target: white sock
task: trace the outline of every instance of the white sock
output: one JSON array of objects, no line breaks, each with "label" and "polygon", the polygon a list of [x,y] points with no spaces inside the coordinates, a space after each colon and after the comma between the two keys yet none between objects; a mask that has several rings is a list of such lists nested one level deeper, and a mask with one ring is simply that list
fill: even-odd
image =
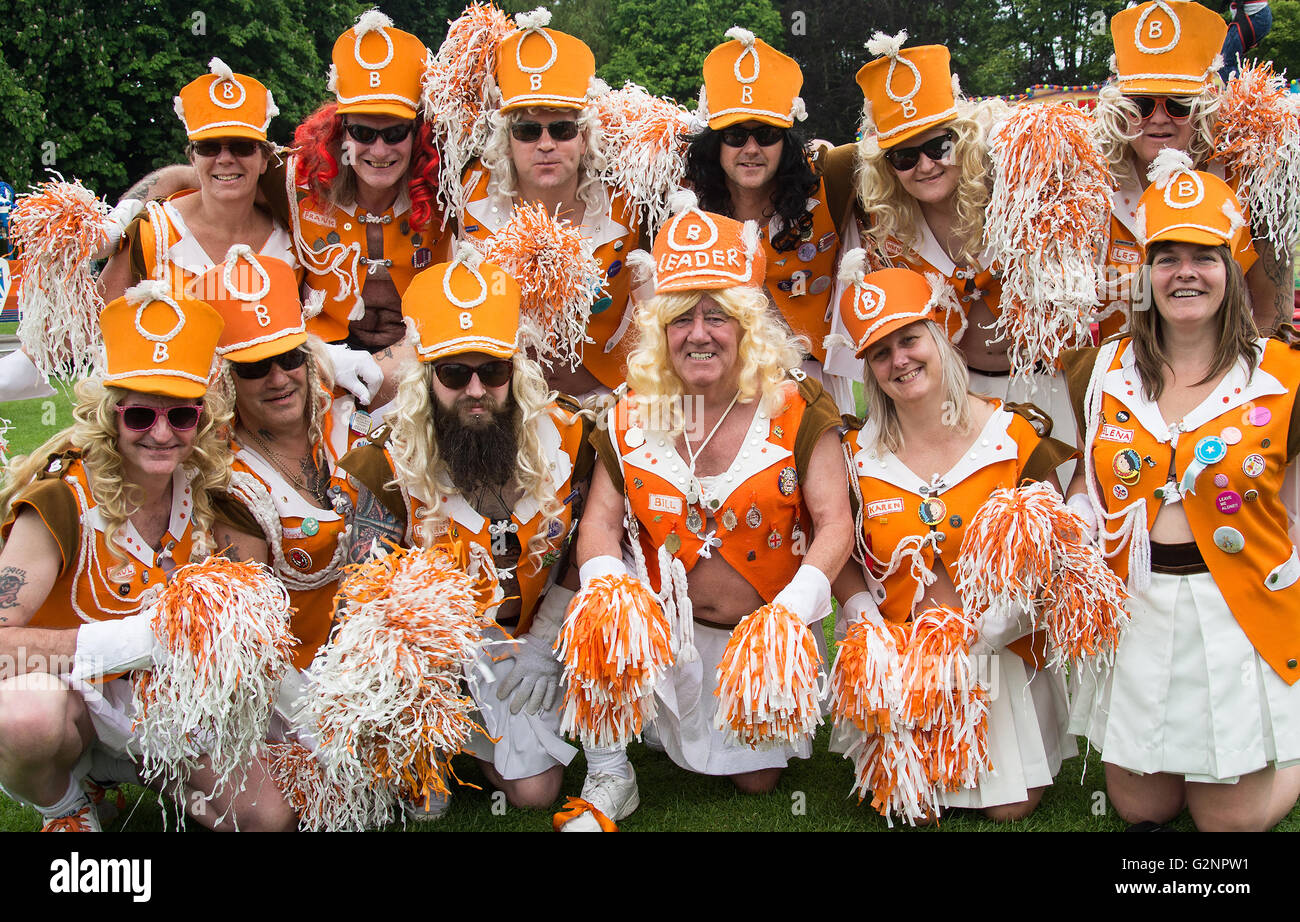
[{"label": "white sock", "polygon": [[74,812],[80,806],[79,801],[88,800],[86,793],[81,786],[80,781],[69,775],[69,787],[60,800],[50,806],[35,806],[39,813],[46,819],[52,819],[64,816]]},{"label": "white sock", "polygon": [[632,777],[630,765],[626,756],[625,746],[612,746],[604,748],[585,748],[584,752],[586,759],[589,773],[602,773],[611,774],[624,778]]}]

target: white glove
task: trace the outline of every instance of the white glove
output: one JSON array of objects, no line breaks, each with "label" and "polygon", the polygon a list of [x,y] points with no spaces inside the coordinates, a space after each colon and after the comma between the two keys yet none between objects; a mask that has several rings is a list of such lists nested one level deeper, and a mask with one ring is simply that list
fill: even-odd
[{"label": "white glove", "polygon": [[1096,543],[1098,537],[1099,525],[1097,514],[1087,493],[1076,493],[1068,498],[1066,502],[1067,507],[1077,514],[1083,521],[1086,527],[1085,536],[1091,543]]},{"label": "white glove", "polygon": [[150,669],[167,661],[169,655],[155,636],[151,625],[152,609],[124,618],[90,622],[78,627],[74,666],[71,675],[72,679],[84,679],[141,669]]},{"label": "white glove", "polygon": [[558,586],[552,586],[541,603],[527,634],[517,638],[512,669],[501,682],[497,694],[498,700],[504,700],[513,693],[510,708],[511,714],[518,714],[522,710],[529,714],[553,709],[560,686],[559,682],[563,665],[556,655],[553,648],[569,604],[576,593]]},{"label": "white glove", "polygon": [[19,400],[50,396],[55,393],[45,376],[41,374],[27,354],[23,350],[19,349],[0,359],[0,401]]},{"label": "white glove", "polygon": [[96,254],[96,258],[105,258],[115,251],[126,229],[144,207],[144,201],[137,199],[124,199],[117,204],[103,220],[101,227],[107,239],[106,246]]},{"label": "white glove", "polygon": [[297,740],[314,753],[317,743],[313,728],[307,725],[307,710],[309,683],[306,673],[290,666],[279,683],[273,697],[273,707],[275,711],[295,733]]},{"label": "white glove", "polygon": [[600,555],[590,559],[580,567],[579,576],[581,585],[584,589],[593,579],[604,576],[624,576],[628,574],[627,567],[621,559],[610,555]]},{"label": "white glove", "polygon": [[823,620],[830,611],[832,593],[829,580],[821,570],[813,566],[804,563],[786,587],[781,590],[773,600],[773,604],[781,604],[797,615],[804,624],[808,625]]},{"label": "white glove", "polygon": [[363,404],[368,404],[382,387],[384,380],[383,371],[370,353],[363,350],[355,350],[341,344],[325,344],[325,350],[333,368],[333,376],[336,383],[350,392]]},{"label": "white glove", "polygon": [[1018,613],[1008,611],[1002,612],[987,611],[978,618],[975,625],[978,635],[976,641],[971,645],[970,652],[977,655],[992,653],[1000,650],[1010,642],[1022,636],[1025,632],[1021,627],[1021,619]]}]

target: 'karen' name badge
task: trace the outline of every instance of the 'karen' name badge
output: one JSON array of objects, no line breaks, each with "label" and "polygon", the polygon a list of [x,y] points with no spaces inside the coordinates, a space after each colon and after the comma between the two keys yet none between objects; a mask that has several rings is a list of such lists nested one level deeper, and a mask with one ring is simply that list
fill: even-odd
[{"label": "'karen' name badge", "polygon": [[895,498],[891,499],[870,502],[866,504],[866,518],[872,518],[895,513],[902,513],[904,509],[904,503],[902,498]]}]

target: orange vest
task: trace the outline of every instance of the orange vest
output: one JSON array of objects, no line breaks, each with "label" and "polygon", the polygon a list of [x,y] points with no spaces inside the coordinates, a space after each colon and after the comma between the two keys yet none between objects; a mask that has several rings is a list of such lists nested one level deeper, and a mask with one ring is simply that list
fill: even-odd
[{"label": "orange vest", "polygon": [[[586,333],[593,341],[582,345],[582,365],[605,386],[612,390],[625,381],[626,359],[631,343],[634,324],[629,304],[632,286],[631,273],[626,264],[627,254],[638,247],[640,227],[638,215],[622,196],[605,190],[610,203],[606,212],[594,220],[588,214],[581,229],[594,246],[594,254],[604,273],[604,288],[594,299]],[[467,191],[465,211],[460,220],[461,233],[478,240],[485,240],[509,221],[512,205],[511,198],[489,195],[490,173],[475,160],[464,170],[463,185]]]},{"label": "orange vest", "polygon": [[793,333],[807,337],[811,345],[811,352],[819,362],[824,362],[826,353],[823,342],[830,330],[830,295],[839,241],[834,216],[830,214],[824,178],[820,178],[815,199],[809,199],[812,222],[780,252],[773,246],[773,238],[780,236],[779,219],[774,217],[761,237],[767,262],[765,285],[767,291]]},{"label": "orange vest", "polygon": [[[740,450],[727,471],[714,481],[728,492],[720,497],[709,524],[705,509],[686,503],[691,476],[689,464],[677,453],[674,437],[668,432],[644,431],[637,425],[631,395],[621,398],[611,417],[610,438],[619,458],[630,508],[639,523],[639,539],[653,587],[659,585],[658,548],[667,547],[689,573],[698,560],[706,537],[722,541],[714,549],[769,602],[788,584],[800,566],[812,524],[803,504],[794,448],[807,405],[794,381],[785,383],[784,410],[771,417],[760,407],[755,413]],[[673,551],[669,535],[675,535],[678,546]],[[734,527],[725,524],[734,516]]]},{"label": "orange vest", "polygon": [[410,203],[404,188],[392,208],[367,222],[364,213],[317,201],[307,186],[296,186],[297,157],[290,156],[286,171],[286,191],[290,205],[293,239],[299,260],[306,269],[305,284],[308,289],[325,293],[321,313],[307,321],[307,330],[329,343],[347,338],[350,313],[362,303],[368,271],[362,259],[369,256],[366,243],[366,223],[382,223],[383,232],[383,260],[400,297],[418,271],[446,260],[452,236],[441,229],[437,213],[423,230],[411,227]]},{"label": "orange vest", "polygon": [[[878,562],[887,563],[903,539],[935,531],[943,535],[937,549],[955,586],[958,556],[967,525],[993,491],[1020,486],[1028,460],[1042,439],[1029,420],[999,405],[971,448],[943,478],[939,490],[923,481],[891,452],[883,454],[861,441],[861,431],[851,428],[842,438],[850,453],[862,500],[862,520],[866,545]],[[877,599],[882,615],[899,624],[910,619],[917,584],[906,557],[895,570],[883,578],[884,599]],[[1028,635],[1011,645],[1013,651],[1034,666],[1045,660],[1032,654]],[[927,570],[935,570],[935,547],[928,543],[920,549]],[[933,527],[921,518],[923,511]],[[873,565],[876,577],[882,571]],[[1040,646],[1036,637],[1032,646]]]},{"label": "orange vest", "polygon": [[[1180,484],[1201,451],[1207,461],[1180,500],[1197,545],[1216,584],[1237,621],[1258,652],[1289,685],[1300,676],[1300,561],[1289,537],[1281,490],[1288,463],[1288,439],[1300,376],[1300,353],[1277,340],[1264,340],[1263,359],[1248,383],[1243,362],[1234,367],[1210,396],[1183,419],[1175,448],[1171,446],[1168,429],[1156,405],[1146,399],[1131,359],[1131,340],[1124,338],[1102,381],[1101,424],[1090,448],[1103,501],[1110,514],[1144,503],[1149,523],[1154,519],[1169,479]],[[1104,543],[1109,564],[1122,579],[1128,577],[1128,539]],[[1113,532],[1122,520],[1116,518],[1108,526]]]},{"label": "orange vest", "polygon": [[[121,561],[110,552],[104,537],[104,526],[78,453],[67,452],[53,457],[38,481],[17,497],[2,529],[6,538],[21,506],[27,505],[39,514],[64,552],[63,566],[49,596],[30,622],[31,627],[59,629],[76,628],[83,623],[121,618],[141,612],[144,591],[165,584],[169,570],[189,564],[192,548],[191,518],[192,510],[191,491],[186,469],[178,469],[173,476],[171,519],[163,545],[166,558],[146,544],[129,522],[116,534],[118,547],[126,559]],[[59,528],[57,506],[75,503],[76,535]],[[45,485],[60,478],[68,492],[39,494],[51,488]]]}]

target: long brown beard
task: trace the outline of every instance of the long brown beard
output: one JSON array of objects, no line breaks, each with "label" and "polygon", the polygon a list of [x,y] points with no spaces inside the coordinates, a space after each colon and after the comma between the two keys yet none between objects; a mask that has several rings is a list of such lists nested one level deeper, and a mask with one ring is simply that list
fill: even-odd
[{"label": "long brown beard", "polygon": [[[508,482],[516,465],[518,446],[517,428],[521,411],[510,395],[504,409],[486,396],[478,400],[463,397],[451,408],[445,408],[433,398],[433,422],[441,460],[446,466],[455,487],[462,493],[470,493],[485,485],[500,487]],[[491,412],[491,419],[467,425],[461,419],[461,411],[479,404]]]}]

